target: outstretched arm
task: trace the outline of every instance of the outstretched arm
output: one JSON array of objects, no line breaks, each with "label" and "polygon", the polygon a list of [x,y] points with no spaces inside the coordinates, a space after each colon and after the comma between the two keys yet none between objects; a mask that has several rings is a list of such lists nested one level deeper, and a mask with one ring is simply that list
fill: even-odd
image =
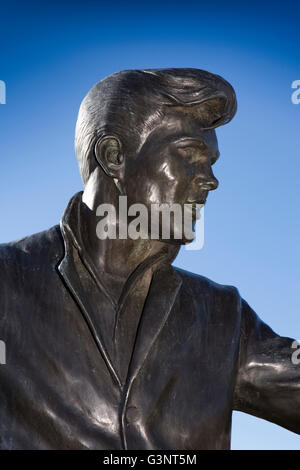
[{"label": "outstretched arm", "polygon": [[300,435],[300,366],[293,339],[279,336],[259,318],[246,302],[242,300],[242,333],[241,337],[239,369],[236,382],[234,409],[245,412],[272,422],[284,427]]}]

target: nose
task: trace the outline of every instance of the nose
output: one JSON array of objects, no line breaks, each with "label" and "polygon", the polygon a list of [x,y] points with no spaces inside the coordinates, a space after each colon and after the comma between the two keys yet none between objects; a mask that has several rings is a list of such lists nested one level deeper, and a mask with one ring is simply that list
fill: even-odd
[{"label": "nose", "polygon": [[201,189],[209,191],[217,189],[217,188],[219,184],[218,180],[214,177],[212,178],[211,178],[205,182],[200,184],[201,188]]},{"label": "nose", "polygon": [[206,177],[204,176],[198,176],[195,181],[195,185],[202,190],[209,191],[217,189],[217,188],[219,184],[218,180],[216,179],[214,175],[210,175]]}]

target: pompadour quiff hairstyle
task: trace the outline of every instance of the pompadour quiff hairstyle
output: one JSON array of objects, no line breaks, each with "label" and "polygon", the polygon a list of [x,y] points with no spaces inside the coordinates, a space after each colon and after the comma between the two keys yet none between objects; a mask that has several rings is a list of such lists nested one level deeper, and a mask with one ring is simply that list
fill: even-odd
[{"label": "pompadour quiff hairstyle", "polygon": [[104,135],[117,135],[123,143],[125,151],[129,154],[137,149],[142,135],[151,131],[167,113],[171,107],[185,114],[190,114],[199,120],[199,126],[203,129],[214,129],[229,122],[235,115],[237,106],[235,92],[231,85],[221,77],[203,70],[192,68],[167,68],[163,69],[126,70],[112,74],[99,82],[90,90],[82,102],[79,112],[76,126],[75,141],[75,150],[83,183],[85,184],[97,164],[94,152],[95,142]]}]

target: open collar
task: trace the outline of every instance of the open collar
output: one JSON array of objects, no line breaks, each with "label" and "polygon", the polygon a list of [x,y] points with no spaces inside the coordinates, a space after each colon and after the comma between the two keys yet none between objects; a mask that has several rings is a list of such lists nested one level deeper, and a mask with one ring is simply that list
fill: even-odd
[{"label": "open collar", "polygon": [[[91,271],[88,261],[85,257],[84,249],[77,234],[80,233],[78,225],[82,191],[71,199],[63,216],[60,225],[65,247],[64,257],[57,268],[71,294],[77,303],[82,314],[90,330],[92,336],[110,372],[113,379],[122,390],[123,385],[108,352],[105,341],[101,312],[98,308],[112,308],[111,300],[100,277]],[[147,357],[153,344],[164,326],[174,304],[182,283],[181,277],[169,263],[163,263],[155,270],[139,324],[134,348],[128,371],[127,383],[131,383],[138,373]]]}]

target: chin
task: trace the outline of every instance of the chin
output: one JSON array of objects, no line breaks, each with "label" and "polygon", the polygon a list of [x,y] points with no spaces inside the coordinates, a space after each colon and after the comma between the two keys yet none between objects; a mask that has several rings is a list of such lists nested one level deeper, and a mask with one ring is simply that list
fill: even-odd
[{"label": "chin", "polygon": [[170,244],[178,246],[178,245],[182,245],[183,246],[192,243],[195,239],[195,233],[193,232],[192,234],[193,238],[187,238],[183,237],[179,239],[174,239],[176,238],[172,237],[168,239],[160,239],[161,242]]}]

